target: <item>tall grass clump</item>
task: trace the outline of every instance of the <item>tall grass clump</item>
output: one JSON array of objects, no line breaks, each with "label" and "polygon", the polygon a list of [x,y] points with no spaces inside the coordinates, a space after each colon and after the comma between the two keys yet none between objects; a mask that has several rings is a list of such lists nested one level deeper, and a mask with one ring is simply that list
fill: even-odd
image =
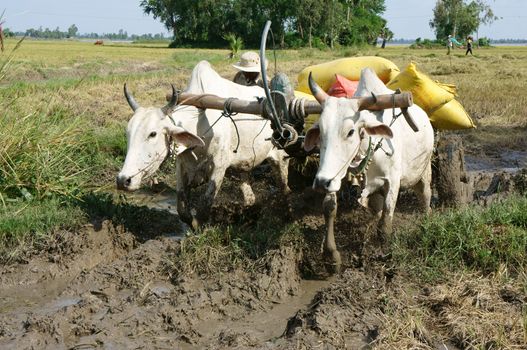
[{"label": "tall grass clump", "polygon": [[39,111],[25,115],[19,115],[6,111],[0,121],[0,189],[0,195],[3,200],[21,197],[28,198],[42,199],[51,195],[74,196],[79,193],[83,184],[87,181],[93,166],[96,148],[93,136],[88,130],[86,123],[81,118],[69,117],[67,111],[57,110],[49,114]]},{"label": "tall grass clump", "polygon": [[445,212],[432,215],[422,221],[419,228],[402,233],[396,238],[395,251],[401,262],[411,261],[411,267],[424,276],[434,278],[439,276],[446,271],[456,271],[460,269],[468,269],[488,273],[495,272],[504,267],[513,273],[521,273],[527,266],[527,197],[512,197],[502,202],[493,204],[486,208],[472,206],[463,209],[449,210]]},{"label": "tall grass clump", "polygon": [[[95,165],[98,160],[96,140],[89,127],[89,121],[73,115],[71,111],[63,107],[51,106],[46,103],[38,103],[22,112],[19,106],[19,95],[14,94],[3,94],[0,103],[0,260],[6,262],[15,259],[19,251],[26,249],[46,236],[50,236],[56,228],[67,228],[76,226],[85,219],[80,209],[73,206],[72,198],[78,198],[94,173]],[[0,84],[11,67],[13,56],[20,47],[21,39],[8,55],[5,51],[0,56]]]}]

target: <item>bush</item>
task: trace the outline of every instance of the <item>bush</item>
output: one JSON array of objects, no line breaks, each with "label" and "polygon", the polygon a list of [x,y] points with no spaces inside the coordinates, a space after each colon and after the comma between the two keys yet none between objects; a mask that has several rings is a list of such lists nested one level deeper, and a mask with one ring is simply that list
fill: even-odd
[{"label": "bush", "polygon": [[442,48],[446,46],[446,44],[439,40],[434,40],[426,39],[422,40],[421,38],[417,38],[414,43],[410,45],[411,50],[412,49],[425,49]]},{"label": "bush", "polygon": [[321,38],[317,37],[313,37],[312,42],[313,49],[314,48],[316,48],[320,50],[324,50],[328,48],[328,47],[324,41]]},{"label": "bush", "polygon": [[483,37],[478,39],[478,46],[483,47],[490,47],[490,39],[486,37]]},{"label": "bush", "polygon": [[285,35],[284,41],[287,48],[296,49],[302,48],[306,45],[303,39],[299,37],[300,36],[296,33],[292,32],[287,32]]}]

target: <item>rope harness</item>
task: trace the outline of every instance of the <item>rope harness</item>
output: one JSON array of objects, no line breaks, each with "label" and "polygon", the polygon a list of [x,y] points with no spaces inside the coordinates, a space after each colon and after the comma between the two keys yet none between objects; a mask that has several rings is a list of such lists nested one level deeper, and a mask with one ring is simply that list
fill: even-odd
[{"label": "rope harness", "polygon": [[225,100],[223,110],[219,118],[205,131],[203,135],[205,135],[216,125],[219,120],[223,117],[229,118],[234,126],[236,132],[237,140],[237,144],[235,149],[232,153],[237,153],[240,143],[240,137],[238,128],[236,123],[232,117],[238,114],[237,112],[233,112],[232,109],[232,102],[236,100],[236,98],[230,97]]},{"label": "rope harness", "polygon": [[[207,130],[203,134],[203,136],[213,129],[213,128],[219,121],[223,117],[229,118],[234,126],[236,132],[237,140],[237,144],[235,149],[232,153],[237,153],[240,143],[240,136],[239,131],[237,125],[235,121],[232,117],[239,113],[232,111],[232,105],[233,101],[237,100],[236,98],[230,97],[225,100],[223,109],[221,114]],[[167,116],[176,127],[177,125],[173,118],[171,114],[167,114]],[[177,152],[173,152],[173,147],[169,147],[169,155],[170,157],[173,153],[177,154]],[[169,140],[169,144],[172,145],[172,139],[170,136]]]},{"label": "rope harness", "polygon": [[[365,179],[364,175],[368,169],[373,159],[372,158],[375,152],[380,149],[384,152],[386,156],[390,157],[394,154],[388,152],[382,148],[382,142],[384,141],[384,137],[380,138],[380,139],[372,150],[372,141],[370,136],[369,139],[369,143],[367,151],[365,156],[362,160],[358,167],[354,168],[349,167],[348,176],[348,180],[354,184],[364,188],[365,184]],[[392,119],[389,125],[390,128],[402,114],[403,116],[403,112],[402,110],[396,115],[395,94],[392,94]]]}]

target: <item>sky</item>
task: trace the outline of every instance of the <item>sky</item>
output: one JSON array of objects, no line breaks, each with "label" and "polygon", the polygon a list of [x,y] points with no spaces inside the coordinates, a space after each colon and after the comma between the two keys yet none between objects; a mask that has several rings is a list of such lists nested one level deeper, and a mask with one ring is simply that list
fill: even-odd
[{"label": "sky", "polygon": [[[24,31],[29,28],[47,27],[51,29],[58,27],[64,32],[72,24],[76,24],[80,33],[114,33],[122,29],[130,34],[161,33],[168,33],[162,24],[150,16],[144,15],[139,5],[141,0],[2,0],[0,4],[0,12],[5,9],[4,18],[5,22],[4,26],[15,31]],[[427,38],[433,38],[434,34],[429,27],[429,23],[436,0],[386,0],[387,9],[384,16],[388,21],[388,26],[394,33],[396,38],[414,39],[418,37]],[[479,33],[480,37],[486,36],[494,39],[517,38],[527,38],[527,0],[488,0],[496,15],[503,18],[488,26],[482,27]]]}]

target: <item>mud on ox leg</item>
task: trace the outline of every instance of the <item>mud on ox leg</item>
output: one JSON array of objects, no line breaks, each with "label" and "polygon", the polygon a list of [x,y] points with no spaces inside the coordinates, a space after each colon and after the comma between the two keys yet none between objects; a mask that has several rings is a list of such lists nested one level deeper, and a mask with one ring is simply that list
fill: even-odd
[{"label": "mud on ox leg", "polygon": [[342,262],[340,254],[337,249],[335,241],[334,230],[335,222],[337,211],[337,197],[335,191],[330,193],[327,193],[323,201],[323,209],[326,226],[326,235],[323,244],[322,251],[327,263],[328,270],[332,273],[339,273],[341,268],[341,262]]}]

